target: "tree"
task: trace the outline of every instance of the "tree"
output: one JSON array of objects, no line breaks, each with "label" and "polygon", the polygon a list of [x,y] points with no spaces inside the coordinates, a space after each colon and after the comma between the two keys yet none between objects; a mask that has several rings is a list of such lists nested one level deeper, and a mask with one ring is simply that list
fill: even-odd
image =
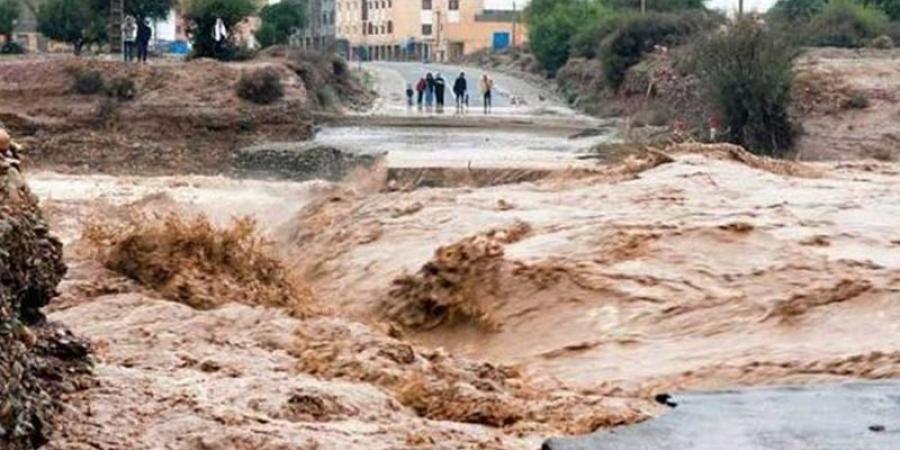
[{"label": "tree", "polygon": [[[646,11],[669,12],[681,12],[690,9],[705,9],[705,4],[708,0],[645,0]],[[642,6],[642,0],[604,0],[609,7],[616,9],[631,10],[640,11]]]},{"label": "tree", "polygon": [[0,32],[5,38],[6,43],[12,42],[12,37],[13,31],[20,14],[20,8],[18,0],[0,0]]},{"label": "tree", "polygon": [[[232,42],[234,26],[242,21],[256,11],[257,7],[255,0],[189,0],[186,5],[185,16],[189,23],[188,31],[193,42],[193,53],[195,57],[214,57],[220,59],[229,59],[229,55],[233,52],[234,46]],[[226,42],[219,44],[214,40],[214,29],[216,22],[220,17],[230,34]]]},{"label": "tree", "polygon": [[793,145],[794,131],[788,111],[791,102],[790,95],[794,75],[793,61],[797,54],[797,49],[771,31],[750,19],[743,19],[730,28],[726,33],[713,33],[696,48],[694,70],[708,90],[710,99],[723,120],[727,138],[732,142],[743,146],[752,152],[781,157]]},{"label": "tree", "polygon": [[528,26],[529,47],[545,70],[553,74],[566,63],[570,55],[571,43],[572,39],[581,30],[590,26],[603,15],[610,13],[598,0],[533,0],[526,10],[526,19]]},{"label": "tree", "polygon": [[162,20],[167,18],[173,6],[172,0],[126,0],[124,6],[125,13],[140,19],[148,18]]},{"label": "tree", "polygon": [[885,12],[889,16],[891,20],[897,21],[900,20],[900,0],[863,0],[863,4],[867,6],[874,6],[879,8]]},{"label": "tree", "polygon": [[48,38],[72,44],[75,55],[80,55],[84,46],[106,40],[106,23],[105,16],[96,9],[92,3],[87,0],[47,0],[38,8],[37,17],[39,31]]},{"label": "tree", "polygon": [[807,21],[820,13],[826,6],[828,0],[779,0],[769,12],[776,18],[785,20],[789,22]]},{"label": "tree", "polygon": [[296,29],[303,28],[306,24],[306,2],[301,0],[284,0],[282,2],[264,7],[260,14],[262,24],[256,34],[257,40],[262,47],[266,47],[278,44],[286,44],[290,36]]}]

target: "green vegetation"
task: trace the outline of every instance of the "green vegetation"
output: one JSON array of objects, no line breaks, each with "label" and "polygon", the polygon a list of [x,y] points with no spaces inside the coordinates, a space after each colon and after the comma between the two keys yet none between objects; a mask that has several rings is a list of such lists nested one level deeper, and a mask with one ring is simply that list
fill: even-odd
[{"label": "green vegetation", "polygon": [[872,6],[866,6],[853,0],[831,0],[819,14],[813,17],[809,25],[809,33],[810,44],[816,46],[861,47],[866,45],[873,39],[886,33],[889,28],[889,18],[880,8]]},{"label": "green vegetation", "polygon": [[707,87],[715,109],[721,115],[727,139],[754,152],[774,156],[782,156],[791,148],[794,134],[788,111],[793,74],[793,60],[797,53],[794,47],[767,29],[749,20],[735,23],[726,33],[714,34],[696,49],[695,62],[697,74]]},{"label": "green vegetation", "polygon": [[93,3],[87,0],[46,0],[37,10],[38,29],[44,35],[52,39],[71,44],[76,55],[80,55],[85,46],[104,41],[107,37],[105,16],[99,12],[103,8],[97,8],[95,3],[99,4],[104,2],[97,0]]},{"label": "green vegetation", "polygon": [[73,74],[73,85],[72,87],[75,92],[82,95],[95,95],[105,90],[105,82],[101,73],[96,70],[81,70]]},{"label": "green vegetation", "polygon": [[262,23],[256,34],[256,38],[260,45],[265,48],[273,45],[284,44],[288,43],[288,39],[295,30],[304,27],[306,23],[305,11],[306,3],[304,0],[285,0],[277,4],[265,6],[260,12],[260,16]]},{"label": "green vegetation", "polygon": [[0,0],[0,32],[5,38],[5,42],[10,43],[12,40],[12,35],[15,24],[20,15],[21,9],[18,0]]},{"label": "green vegetation", "polygon": [[[228,60],[241,59],[244,51],[233,42],[233,31],[235,26],[256,11],[257,7],[255,0],[188,0],[184,5],[186,18],[189,22],[188,31],[193,43],[193,57],[211,57],[222,60]],[[230,35],[224,42],[216,42],[214,36],[214,29],[217,18],[221,18]]]},{"label": "green vegetation", "polygon": [[683,38],[694,34],[710,26],[713,22],[706,19],[706,14],[693,14],[689,13],[677,14],[650,13],[630,16],[622,22],[618,29],[603,41],[599,56],[603,64],[605,78],[610,87],[617,89],[624,80],[627,69],[641,61],[645,54],[651,51],[657,46],[671,46],[679,44]]},{"label": "green vegetation", "polygon": [[533,0],[526,10],[526,19],[528,23],[528,36],[530,48],[539,62],[546,71],[553,74],[566,63],[569,57],[573,38],[582,30],[588,29],[601,17],[611,14],[610,10],[606,8],[598,0]]},{"label": "green vegetation", "polygon": [[145,18],[156,19],[166,19],[173,6],[172,0],[126,0],[124,6],[125,12],[139,19]]},{"label": "green vegetation", "polygon": [[245,100],[264,105],[273,103],[284,96],[284,89],[278,73],[270,69],[260,69],[244,74],[238,82],[236,90],[239,97]]},{"label": "green vegetation", "polygon": [[[705,4],[708,0],[646,0],[646,5],[647,11],[666,12],[682,12],[693,9],[705,9]],[[631,10],[640,11],[642,0],[607,0],[606,4],[615,9],[626,10]]]}]

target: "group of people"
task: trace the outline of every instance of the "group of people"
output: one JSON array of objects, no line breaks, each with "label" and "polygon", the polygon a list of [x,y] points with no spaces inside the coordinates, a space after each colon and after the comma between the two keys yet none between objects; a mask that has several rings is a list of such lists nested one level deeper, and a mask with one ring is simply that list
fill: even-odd
[{"label": "group of people", "polygon": [[149,50],[149,45],[152,35],[152,31],[150,27],[147,23],[147,19],[138,20],[134,16],[128,15],[125,18],[121,26],[122,37],[123,41],[123,52],[125,62],[130,62],[134,60],[143,63],[147,62]]},{"label": "group of people", "polygon": [[[442,113],[445,105],[447,82],[439,72],[435,75],[429,72],[424,77],[420,78],[416,85],[408,84],[406,89],[407,105],[411,107],[416,104],[419,110],[425,108],[431,112],[435,106],[438,113]],[[469,84],[464,71],[454,81],[452,89],[456,104],[456,113],[462,113],[468,110],[469,104]],[[479,90],[483,100],[484,113],[488,114],[492,107],[492,101],[494,81],[485,73],[479,81]]]}]

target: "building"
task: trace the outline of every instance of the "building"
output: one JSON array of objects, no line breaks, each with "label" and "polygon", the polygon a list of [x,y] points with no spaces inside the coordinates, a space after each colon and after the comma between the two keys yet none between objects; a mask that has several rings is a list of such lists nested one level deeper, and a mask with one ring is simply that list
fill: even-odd
[{"label": "building", "polygon": [[487,48],[501,48],[522,43],[524,39],[524,29],[519,19],[521,14],[515,9],[489,9],[485,6],[497,0],[337,0],[336,34],[339,39],[346,40],[350,48],[350,54],[353,59],[388,60],[425,60],[444,61]]},{"label": "building", "polygon": [[[338,12],[337,3],[346,3],[339,0],[308,0],[306,4],[307,10],[307,26],[298,32],[292,40],[292,45],[307,49],[337,51],[345,56],[349,56],[346,40],[338,36]],[[349,3],[360,3],[358,1]]]}]

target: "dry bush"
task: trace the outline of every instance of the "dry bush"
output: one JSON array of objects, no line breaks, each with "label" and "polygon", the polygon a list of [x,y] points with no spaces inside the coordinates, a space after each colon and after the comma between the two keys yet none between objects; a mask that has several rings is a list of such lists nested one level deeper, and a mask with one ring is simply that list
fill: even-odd
[{"label": "dry bush", "polygon": [[236,90],[239,97],[245,100],[258,104],[265,105],[273,103],[284,97],[284,89],[279,74],[273,70],[268,68],[264,68],[242,75],[237,85]]},{"label": "dry bush", "polygon": [[294,315],[307,315],[312,301],[311,292],[296,279],[280,260],[270,256],[267,241],[259,236],[253,220],[249,218],[236,219],[230,227],[218,227],[202,216],[188,219],[173,214],[160,218],[150,218],[138,216],[119,224],[93,224],[86,229],[83,238],[97,249],[96,254],[105,267],[158,291],[167,299],[183,303],[198,309],[210,309],[229,302],[235,302],[288,308]]}]

